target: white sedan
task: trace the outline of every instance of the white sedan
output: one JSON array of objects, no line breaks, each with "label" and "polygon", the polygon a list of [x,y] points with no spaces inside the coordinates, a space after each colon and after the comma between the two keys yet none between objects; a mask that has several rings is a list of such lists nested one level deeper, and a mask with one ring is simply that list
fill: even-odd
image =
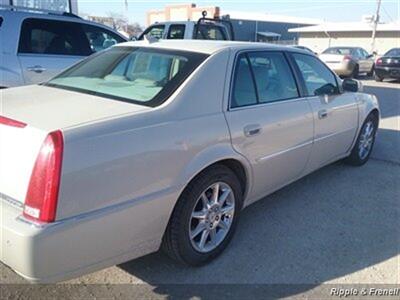
[{"label": "white sedan", "polygon": [[1,90],[0,144],[1,261],[32,282],[56,282],[124,262],[162,248],[177,261],[190,265],[203,265],[222,252],[233,236],[242,208],[329,163],[342,159],[354,165],[363,165],[371,154],[379,120],[379,110],[376,96],[361,93],[359,82],[349,79],[342,81],[313,54],[295,48],[246,43],[199,41],[162,41],[158,42],[132,42],[119,45],[87,58],[44,84]]}]

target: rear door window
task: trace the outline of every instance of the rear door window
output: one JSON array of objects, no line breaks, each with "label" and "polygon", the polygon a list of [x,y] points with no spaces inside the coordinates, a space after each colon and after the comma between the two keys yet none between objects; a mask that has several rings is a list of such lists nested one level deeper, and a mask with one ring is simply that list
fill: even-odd
[{"label": "rear door window", "polygon": [[248,58],[246,54],[241,54],[238,58],[236,65],[233,86],[233,91],[231,101],[231,108],[242,107],[257,104],[257,99],[256,88],[249,62]]},{"label": "rear door window", "polygon": [[258,97],[260,103],[266,103],[295,98],[299,97],[296,83],[293,74],[283,53],[279,52],[254,52],[248,54],[256,83]]},{"label": "rear door window", "polygon": [[[206,24],[199,24],[201,25],[196,25],[195,28],[194,38],[198,39],[211,40],[227,40],[227,37],[226,32],[223,27],[214,25]],[[196,32],[197,30],[197,34],[196,36]]]},{"label": "rear door window", "polygon": [[185,30],[186,26],[183,24],[177,24],[173,25],[170,25],[167,37],[167,39],[184,39]]},{"label": "rear door window", "polygon": [[86,24],[82,24],[83,29],[89,42],[92,51],[97,52],[105,49],[118,43],[125,42],[125,40],[116,34],[106,29],[91,25]]},{"label": "rear door window", "polygon": [[264,51],[262,52],[252,52],[245,54],[241,54],[238,58],[235,69],[233,92],[232,91],[231,106],[232,108],[279,101],[298,98],[299,94],[294,76],[290,67],[283,53],[274,51]]},{"label": "rear door window", "polygon": [[30,18],[25,20],[22,25],[21,35],[19,43],[19,53],[59,55],[63,55],[86,56],[92,53],[87,39],[79,23],[61,21]]}]

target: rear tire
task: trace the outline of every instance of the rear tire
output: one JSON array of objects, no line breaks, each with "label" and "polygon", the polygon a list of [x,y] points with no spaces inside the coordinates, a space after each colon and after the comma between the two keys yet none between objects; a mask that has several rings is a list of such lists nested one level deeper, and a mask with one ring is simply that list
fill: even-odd
[{"label": "rear tire", "polygon": [[359,75],[359,66],[358,64],[356,65],[355,66],[352,73],[351,72],[350,78],[357,78]]},{"label": "rear tire", "polygon": [[385,79],[384,78],[376,74],[376,72],[374,72],[374,78],[376,82],[381,82]]},{"label": "rear tire", "polygon": [[[242,206],[243,198],[242,188],[238,179],[234,173],[227,167],[223,165],[214,165],[202,172],[189,183],[178,200],[171,217],[163,239],[162,248],[172,259],[189,266],[198,266],[207,263],[219,255],[227,246],[232,238],[236,228]],[[222,214],[224,210],[227,214]]]},{"label": "rear tire", "polygon": [[370,72],[367,73],[368,78],[369,77],[372,77],[374,74],[374,67],[373,65],[370,71]]},{"label": "rear tire", "polygon": [[345,162],[351,165],[356,166],[360,166],[364,164],[368,161],[374,146],[375,138],[378,126],[378,119],[374,114],[370,114],[364,122],[362,127],[360,131],[356,142],[351,152],[350,156],[345,159]]}]

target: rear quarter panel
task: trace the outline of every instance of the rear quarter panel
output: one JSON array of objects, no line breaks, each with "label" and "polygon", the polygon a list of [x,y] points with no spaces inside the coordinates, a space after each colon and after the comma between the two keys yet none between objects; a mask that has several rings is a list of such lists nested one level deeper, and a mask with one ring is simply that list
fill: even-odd
[{"label": "rear quarter panel", "polygon": [[[126,116],[84,126],[64,130],[65,144],[61,186],[56,219],[60,220],[137,199],[157,197],[161,194],[175,192],[177,198],[187,182],[203,168],[217,160],[237,156],[231,147],[229,132],[222,110],[222,104],[228,55],[221,53],[209,57],[174,94],[168,101],[161,106],[134,116]],[[164,215],[159,217],[165,222],[169,216]]]}]

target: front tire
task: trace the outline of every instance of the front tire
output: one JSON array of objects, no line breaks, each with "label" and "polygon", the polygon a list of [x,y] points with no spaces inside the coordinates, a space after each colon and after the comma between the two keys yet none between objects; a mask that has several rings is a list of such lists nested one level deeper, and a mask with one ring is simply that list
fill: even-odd
[{"label": "front tire", "polygon": [[350,165],[359,166],[364,165],[368,160],[370,156],[373,149],[376,134],[378,126],[378,119],[374,114],[370,114],[366,119],[363,124],[356,142],[349,157],[344,161]]},{"label": "front tire", "polygon": [[190,182],[178,200],[172,215],[166,231],[164,235],[162,249],[172,258],[181,263],[192,266],[196,266],[204,264],[210,261],[219,255],[227,246],[232,238],[236,228],[242,206],[243,198],[243,192],[239,181],[235,174],[230,169],[223,165],[215,165],[200,174]]}]

